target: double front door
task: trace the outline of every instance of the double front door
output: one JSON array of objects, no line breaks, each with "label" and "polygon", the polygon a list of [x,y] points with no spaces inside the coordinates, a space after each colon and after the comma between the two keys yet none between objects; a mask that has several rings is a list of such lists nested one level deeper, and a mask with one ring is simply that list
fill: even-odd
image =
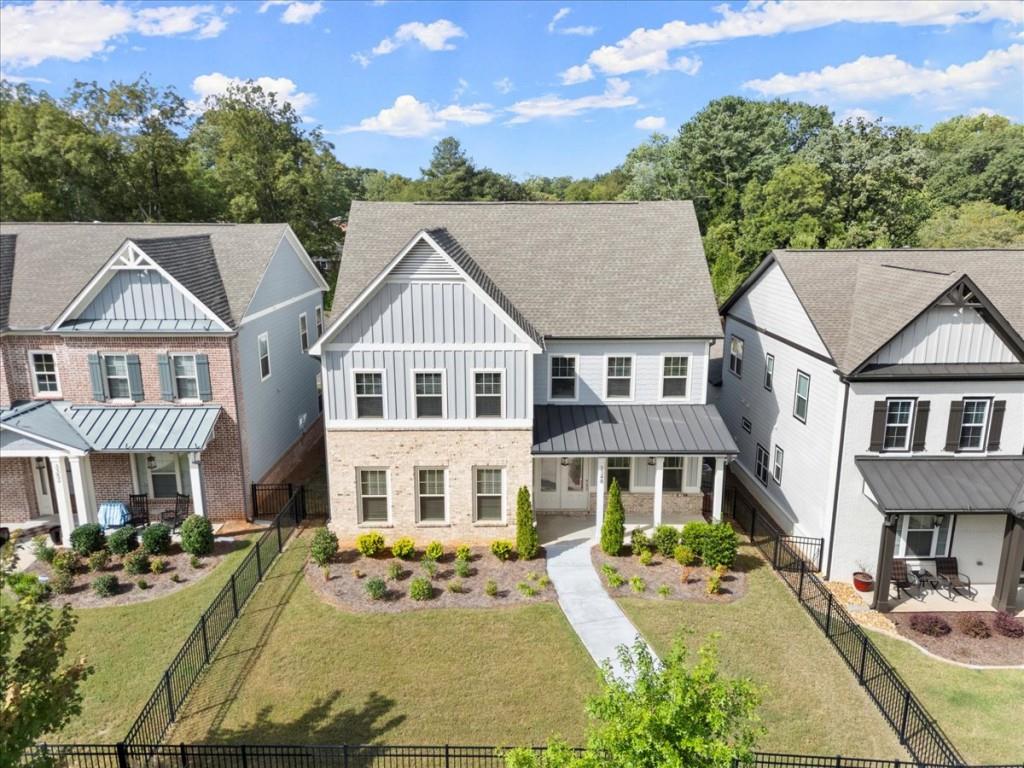
[{"label": "double front door", "polygon": [[564,510],[568,511],[588,509],[589,491],[585,473],[585,460],[581,457],[565,457],[563,458],[541,458],[535,462],[535,477],[534,506],[538,509],[552,511]]}]

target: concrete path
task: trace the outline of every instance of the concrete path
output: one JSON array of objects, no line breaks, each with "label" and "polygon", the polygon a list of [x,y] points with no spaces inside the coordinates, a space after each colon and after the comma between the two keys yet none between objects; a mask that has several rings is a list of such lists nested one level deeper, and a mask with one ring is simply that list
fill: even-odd
[{"label": "concrete path", "polygon": [[541,529],[542,538],[547,556],[547,571],[557,591],[559,604],[571,625],[596,663],[600,664],[610,658],[615,675],[622,677],[624,672],[618,659],[617,648],[622,645],[632,646],[640,633],[605,590],[591,561],[590,550],[595,542],[593,527],[586,527],[586,520],[579,520],[575,525],[570,521],[551,521]]}]

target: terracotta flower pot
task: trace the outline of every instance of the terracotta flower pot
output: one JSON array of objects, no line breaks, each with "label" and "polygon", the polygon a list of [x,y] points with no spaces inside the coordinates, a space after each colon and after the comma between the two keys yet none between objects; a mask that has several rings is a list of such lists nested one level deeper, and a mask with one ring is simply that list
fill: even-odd
[{"label": "terracotta flower pot", "polygon": [[856,590],[862,592],[871,592],[874,588],[874,580],[872,575],[868,573],[859,571],[853,573],[853,584]]}]

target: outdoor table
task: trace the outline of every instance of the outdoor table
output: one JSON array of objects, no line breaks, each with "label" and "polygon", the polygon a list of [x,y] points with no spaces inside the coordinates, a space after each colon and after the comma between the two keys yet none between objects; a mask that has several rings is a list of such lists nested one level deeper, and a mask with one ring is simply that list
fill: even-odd
[{"label": "outdoor table", "polygon": [[99,506],[97,517],[99,523],[105,529],[121,527],[128,524],[131,518],[128,508],[123,502],[117,501],[104,501]]},{"label": "outdoor table", "polygon": [[912,571],[912,573],[920,586],[929,586],[933,589],[938,589],[940,582],[938,577],[926,569],[917,569]]}]

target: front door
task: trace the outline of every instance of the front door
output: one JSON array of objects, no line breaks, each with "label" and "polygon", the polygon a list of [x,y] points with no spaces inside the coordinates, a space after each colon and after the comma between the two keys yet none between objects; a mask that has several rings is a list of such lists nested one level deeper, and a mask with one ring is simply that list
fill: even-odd
[{"label": "front door", "polygon": [[535,505],[537,509],[553,511],[585,510],[588,506],[588,491],[585,473],[585,460],[581,457],[568,457],[564,458],[542,458],[536,462]]},{"label": "front door", "polygon": [[39,517],[56,514],[56,508],[53,496],[53,486],[50,467],[47,459],[40,457],[31,459],[34,483]]}]

